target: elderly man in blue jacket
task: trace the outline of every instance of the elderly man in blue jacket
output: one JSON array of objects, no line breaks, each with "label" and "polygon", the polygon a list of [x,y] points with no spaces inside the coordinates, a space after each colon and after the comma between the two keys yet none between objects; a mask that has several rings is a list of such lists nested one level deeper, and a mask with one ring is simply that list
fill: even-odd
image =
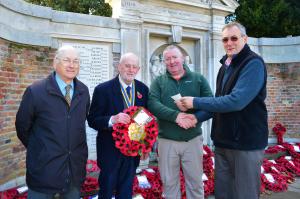
[{"label": "elderly man in blue jacket", "polygon": [[53,64],[55,71],[46,78],[40,81],[34,83],[27,88],[23,96],[16,118],[16,128],[18,137],[27,149],[26,164],[27,169],[26,176],[26,181],[29,188],[28,195],[28,199],[45,199],[54,198],[54,195],[58,193],[64,199],[80,199],[80,187],[84,180],[86,172],[85,167],[88,155],[86,139],[85,122],[89,109],[90,99],[88,89],[85,85],[76,78],[79,71],[79,56],[77,51],[71,46],[62,46],[56,53]]}]

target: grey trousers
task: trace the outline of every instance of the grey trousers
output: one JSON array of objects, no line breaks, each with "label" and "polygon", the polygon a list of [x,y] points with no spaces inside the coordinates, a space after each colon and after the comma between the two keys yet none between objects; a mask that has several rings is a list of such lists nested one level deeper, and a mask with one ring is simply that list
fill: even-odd
[{"label": "grey trousers", "polygon": [[180,182],[180,165],[182,168],[185,180],[186,192],[187,199],[203,199],[204,197],[203,183],[202,181],[203,167],[202,163],[203,157],[203,140],[202,136],[198,136],[193,139],[187,142],[180,142],[167,139],[159,138],[158,141],[159,167],[161,177],[163,184],[164,194],[166,199],[181,199]]},{"label": "grey trousers", "polygon": [[260,195],[260,177],[262,161],[263,161],[264,150],[243,151],[239,150],[234,150],[215,147],[215,199],[258,199]]}]

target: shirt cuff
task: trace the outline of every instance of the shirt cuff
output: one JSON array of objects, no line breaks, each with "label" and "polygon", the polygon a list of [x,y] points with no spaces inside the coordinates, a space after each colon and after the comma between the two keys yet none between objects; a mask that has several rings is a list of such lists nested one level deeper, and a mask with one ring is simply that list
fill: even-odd
[{"label": "shirt cuff", "polygon": [[111,116],[108,123],[108,127],[112,127],[113,126],[112,121],[112,116]]}]

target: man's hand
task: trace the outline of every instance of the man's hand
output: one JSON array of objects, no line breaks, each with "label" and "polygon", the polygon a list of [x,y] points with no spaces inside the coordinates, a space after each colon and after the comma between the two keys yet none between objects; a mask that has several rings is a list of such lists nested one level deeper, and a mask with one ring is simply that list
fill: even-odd
[{"label": "man's hand", "polygon": [[181,104],[187,109],[192,109],[193,107],[193,103],[194,97],[182,97],[180,100]]},{"label": "man's hand", "polygon": [[112,124],[119,123],[127,124],[129,123],[131,119],[130,116],[124,113],[119,113],[119,114],[112,116],[112,121],[111,119]]},{"label": "man's hand", "polygon": [[178,100],[174,101],[174,102],[179,109],[180,111],[185,112],[188,110],[187,108],[183,106],[182,102],[179,100]]},{"label": "man's hand", "polygon": [[197,119],[193,114],[179,113],[176,119],[176,123],[181,127],[185,129],[188,129],[196,126],[197,122]]}]

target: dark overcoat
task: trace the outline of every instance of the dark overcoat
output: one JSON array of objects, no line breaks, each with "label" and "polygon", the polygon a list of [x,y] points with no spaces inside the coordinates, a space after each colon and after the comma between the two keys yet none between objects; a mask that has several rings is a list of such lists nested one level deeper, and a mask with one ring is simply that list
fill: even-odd
[{"label": "dark overcoat", "polygon": [[85,169],[88,153],[86,139],[85,123],[89,108],[90,100],[88,89],[84,84],[75,78],[74,81],[74,92],[70,108],[61,92],[55,79],[55,71],[45,79],[37,82],[27,88],[23,96],[16,118],[16,125],[17,135],[27,149],[26,164],[27,169],[26,174],[26,182],[30,189],[44,193],[49,193],[66,192],[71,181],[75,186],[79,186],[83,183],[86,173]]},{"label": "dark overcoat", "polygon": [[[126,157],[115,147],[115,143],[112,136],[112,127],[109,127],[109,121],[111,116],[122,112],[125,108],[123,99],[119,80],[117,75],[116,78],[100,84],[94,89],[93,97],[89,114],[88,119],[89,126],[98,131],[97,140],[97,161],[100,168],[102,172],[100,174],[99,181],[104,180],[113,182],[118,181],[117,177],[124,176],[120,170],[119,174],[108,180],[108,176],[112,176],[112,174],[117,172],[120,168],[120,162],[117,160],[124,159],[127,161],[132,161],[133,158],[134,164],[133,168],[130,168],[123,172],[128,172],[129,170],[133,172],[131,177],[135,175],[135,170],[139,163],[139,157]],[[148,87],[144,84],[138,80],[134,80],[135,84],[135,106],[140,106],[147,107],[148,91]],[[103,185],[100,185],[105,191],[103,198],[111,198],[111,193],[106,193],[106,190],[112,190],[113,183],[104,185],[105,182],[99,182]],[[130,183],[132,183],[132,179],[127,179],[125,183],[123,183],[125,187],[130,187]],[[128,190],[128,192],[122,193],[130,195],[131,191],[132,190]],[[119,187],[120,191],[122,189],[121,184]]]}]

